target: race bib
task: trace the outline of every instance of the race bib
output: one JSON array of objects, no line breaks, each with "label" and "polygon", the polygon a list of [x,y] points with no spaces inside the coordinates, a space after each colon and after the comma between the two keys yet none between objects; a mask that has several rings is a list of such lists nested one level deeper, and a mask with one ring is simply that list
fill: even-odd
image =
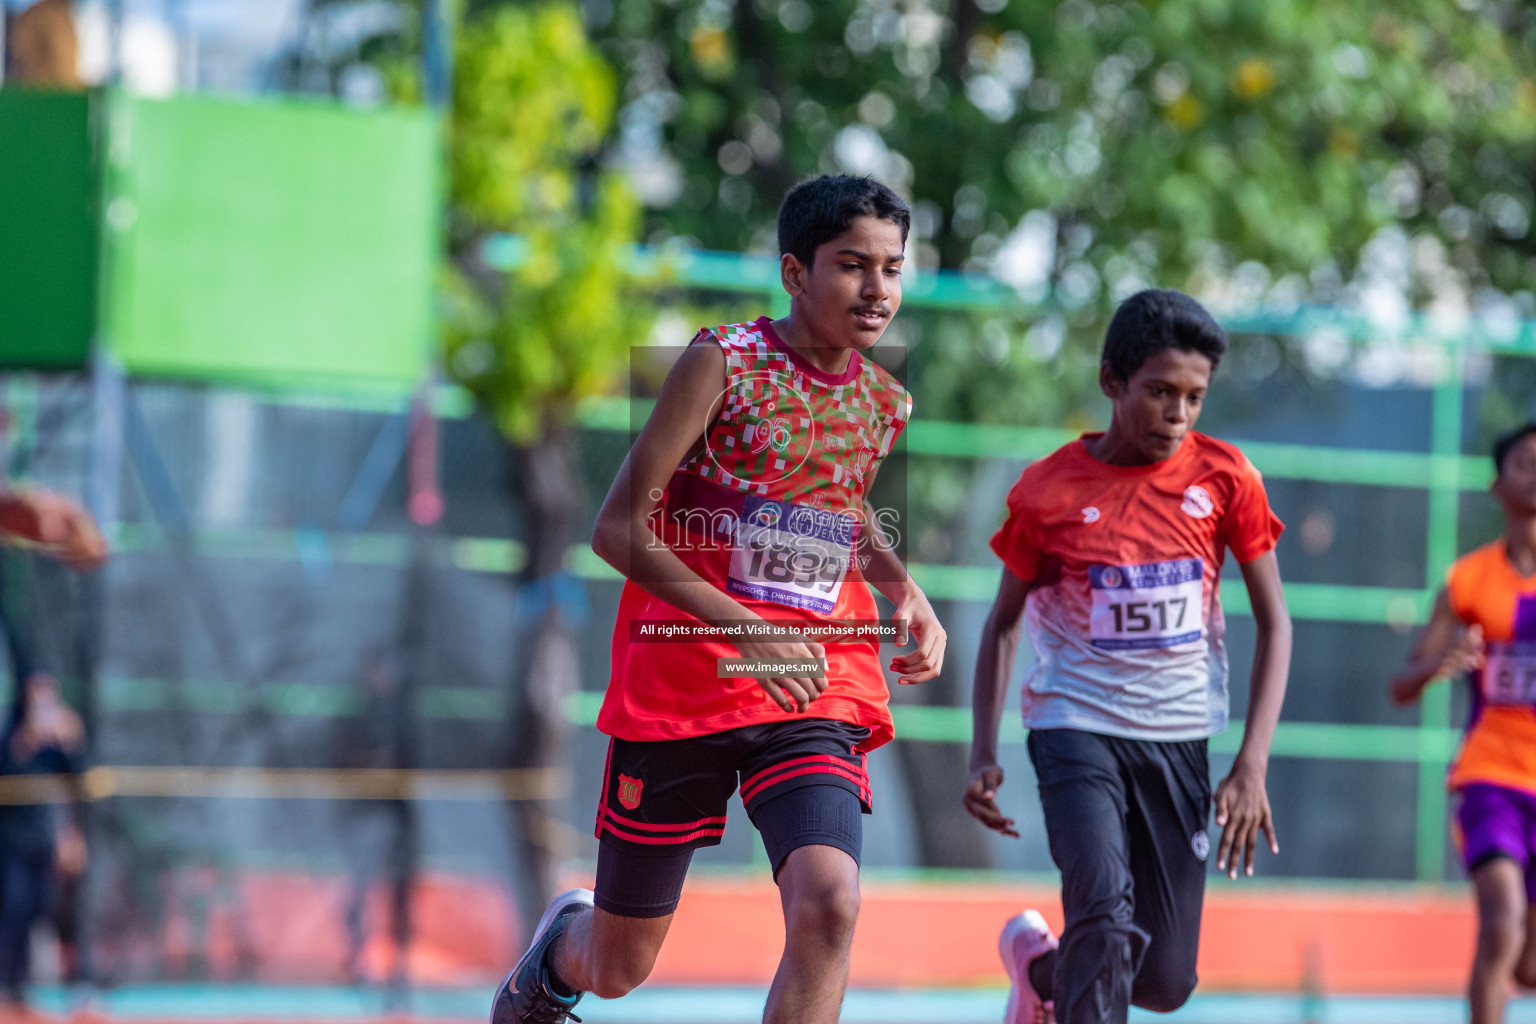
[{"label": "race bib", "polygon": [[856,522],[852,517],[822,509],[747,496],[736,530],[727,590],[751,598],[826,614],[834,610],[851,560]]},{"label": "race bib", "polygon": [[1195,558],[1128,566],[1090,566],[1089,572],[1092,600],[1090,619],[1090,641],[1093,646],[1108,650],[1170,648],[1199,640],[1203,632],[1203,559]]},{"label": "race bib", "polygon": [[1536,705],[1536,642],[1508,642],[1487,644],[1485,666],[1482,673],[1482,690],[1484,698],[1489,704],[1506,705]]}]

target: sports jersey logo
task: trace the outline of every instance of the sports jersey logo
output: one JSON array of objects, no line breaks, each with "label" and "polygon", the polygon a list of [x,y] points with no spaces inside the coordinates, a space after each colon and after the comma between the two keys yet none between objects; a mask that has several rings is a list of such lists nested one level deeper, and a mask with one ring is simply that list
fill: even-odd
[{"label": "sports jersey logo", "polygon": [[1081,509],[1084,524],[1089,524],[1097,522],[1100,518],[1100,510],[1096,507],[1091,506]]},{"label": "sports jersey logo", "polygon": [[637,808],[640,802],[644,784],[642,780],[625,775],[621,773],[618,778],[617,797],[619,802],[625,809],[633,811]]},{"label": "sports jersey logo", "polygon": [[789,427],[781,417],[777,419],[760,421],[752,433],[752,442],[749,450],[754,454],[758,454],[771,447],[775,453],[783,453],[789,445],[791,438]]},{"label": "sports jersey logo", "polygon": [[[726,431],[711,427],[705,431],[708,458],[727,480],[749,476],[752,484],[767,485],[790,477],[801,469],[816,444],[817,423],[808,399],[791,376],[771,370],[758,370],[731,374],[720,397],[720,423],[728,425]],[[757,457],[758,465],[742,466],[743,454]]]},{"label": "sports jersey logo", "polygon": [[1214,509],[1214,504],[1209,494],[1204,488],[1197,485],[1191,485],[1186,489],[1181,507],[1182,511],[1193,518],[1202,519],[1211,515]]},{"label": "sports jersey logo", "polygon": [[1209,853],[1209,838],[1205,830],[1202,829],[1193,835],[1191,841],[1192,849],[1197,859],[1203,862],[1207,860]]},{"label": "sports jersey logo", "polygon": [[781,516],[781,509],[778,503],[763,503],[749,515],[748,522],[752,525],[771,528],[778,526]]}]

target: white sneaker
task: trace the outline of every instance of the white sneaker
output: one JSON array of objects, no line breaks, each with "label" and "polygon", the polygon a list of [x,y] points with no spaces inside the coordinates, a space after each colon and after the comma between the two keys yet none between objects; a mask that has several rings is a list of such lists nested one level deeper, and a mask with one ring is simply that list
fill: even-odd
[{"label": "white sneaker", "polygon": [[1010,978],[1012,987],[1003,1024],[1050,1024],[1054,1021],[1053,1002],[1042,1000],[1029,979],[1029,965],[1041,955],[1058,948],[1058,938],[1053,935],[1041,914],[1034,910],[1027,910],[1007,921],[998,940],[1000,956]]}]

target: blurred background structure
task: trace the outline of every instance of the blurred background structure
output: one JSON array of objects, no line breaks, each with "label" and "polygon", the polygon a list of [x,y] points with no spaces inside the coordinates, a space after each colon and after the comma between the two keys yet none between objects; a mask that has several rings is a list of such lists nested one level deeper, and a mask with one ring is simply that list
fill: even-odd
[{"label": "blurred background structure", "polygon": [[[87,497],[118,553],[96,578],[72,578],[20,551],[4,555],[4,608],[56,671],[89,732],[88,867],[78,909],[86,976],[108,996],[166,983],[227,986],[366,983],[435,1016],[477,1016],[479,1002],[424,1004],[421,989],[488,993],[551,888],[590,872],[603,740],[594,730],[619,583],[585,546],[593,513],[646,406],[628,401],[631,347],[683,345],[696,328],[781,310],[773,229],[778,197],[802,175],[841,171],[879,175],[914,203],[905,307],[883,343],[901,350],[918,417],[906,436],[907,554],[952,634],[944,678],[897,694],[897,742],[871,760],[878,805],[866,838],[868,890],[854,973],[863,986],[941,986],[947,1012],[881,1006],[856,1019],[989,1020],[1001,1013],[993,930],[1023,898],[1051,900],[1052,871],[1018,727],[1005,733],[1006,801],[1024,839],[988,836],[961,811],[975,642],[999,572],[985,545],[1021,466],[1108,417],[1095,380],[1098,342],[1115,302],[1149,284],[1187,289],[1217,310],[1234,339],[1200,426],[1249,452],[1289,528],[1278,551],[1298,632],[1290,695],[1270,774],[1283,854],[1260,859],[1263,884],[1213,882],[1202,977],[1216,990],[1296,992],[1293,1019],[1320,1019],[1327,994],[1451,994],[1469,957],[1472,919],[1450,844],[1442,782],[1467,695],[1445,686],[1409,712],[1390,707],[1384,689],[1450,560],[1497,530],[1486,450],[1494,434],[1536,415],[1536,300],[1530,218],[1536,186],[1536,15],[1523,5],[1482,0],[1380,4],[917,0],[460,0],[5,0],[0,132],[0,395],[7,474]],[[701,855],[658,980],[679,985],[760,984],[776,955],[776,913],[755,835],[738,813],[721,848]],[[1235,720],[1243,713],[1251,628],[1235,578],[1228,586]],[[714,1017],[661,1008],[657,1020],[753,1019],[712,988],[696,998]],[[1377,1005],[1381,1020],[1457,1020],[1452,1004]],[[1235,1020],[1244,1010],[1197,1001],[1182,1019]],[[1237,747],[1237,730],[1213,741],[1215,771]]]}]

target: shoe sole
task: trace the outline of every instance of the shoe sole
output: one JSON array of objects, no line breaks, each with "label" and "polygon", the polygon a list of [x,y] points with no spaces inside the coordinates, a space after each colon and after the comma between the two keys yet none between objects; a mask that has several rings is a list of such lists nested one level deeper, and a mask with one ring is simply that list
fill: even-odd
[{"label": "shoe sole", "polygon": [[590,907],[594,906],[593,893],[589,890],[577,888],[562,892],[553,899],[540,919],[530,940],[528,948],[505,977],[496,990],[489,1024],[495,1024],[495,1012],[496,1004],[514,976],[523,966],[527,958],[538,944],[541,937],[561,912],[573,905]]}]

